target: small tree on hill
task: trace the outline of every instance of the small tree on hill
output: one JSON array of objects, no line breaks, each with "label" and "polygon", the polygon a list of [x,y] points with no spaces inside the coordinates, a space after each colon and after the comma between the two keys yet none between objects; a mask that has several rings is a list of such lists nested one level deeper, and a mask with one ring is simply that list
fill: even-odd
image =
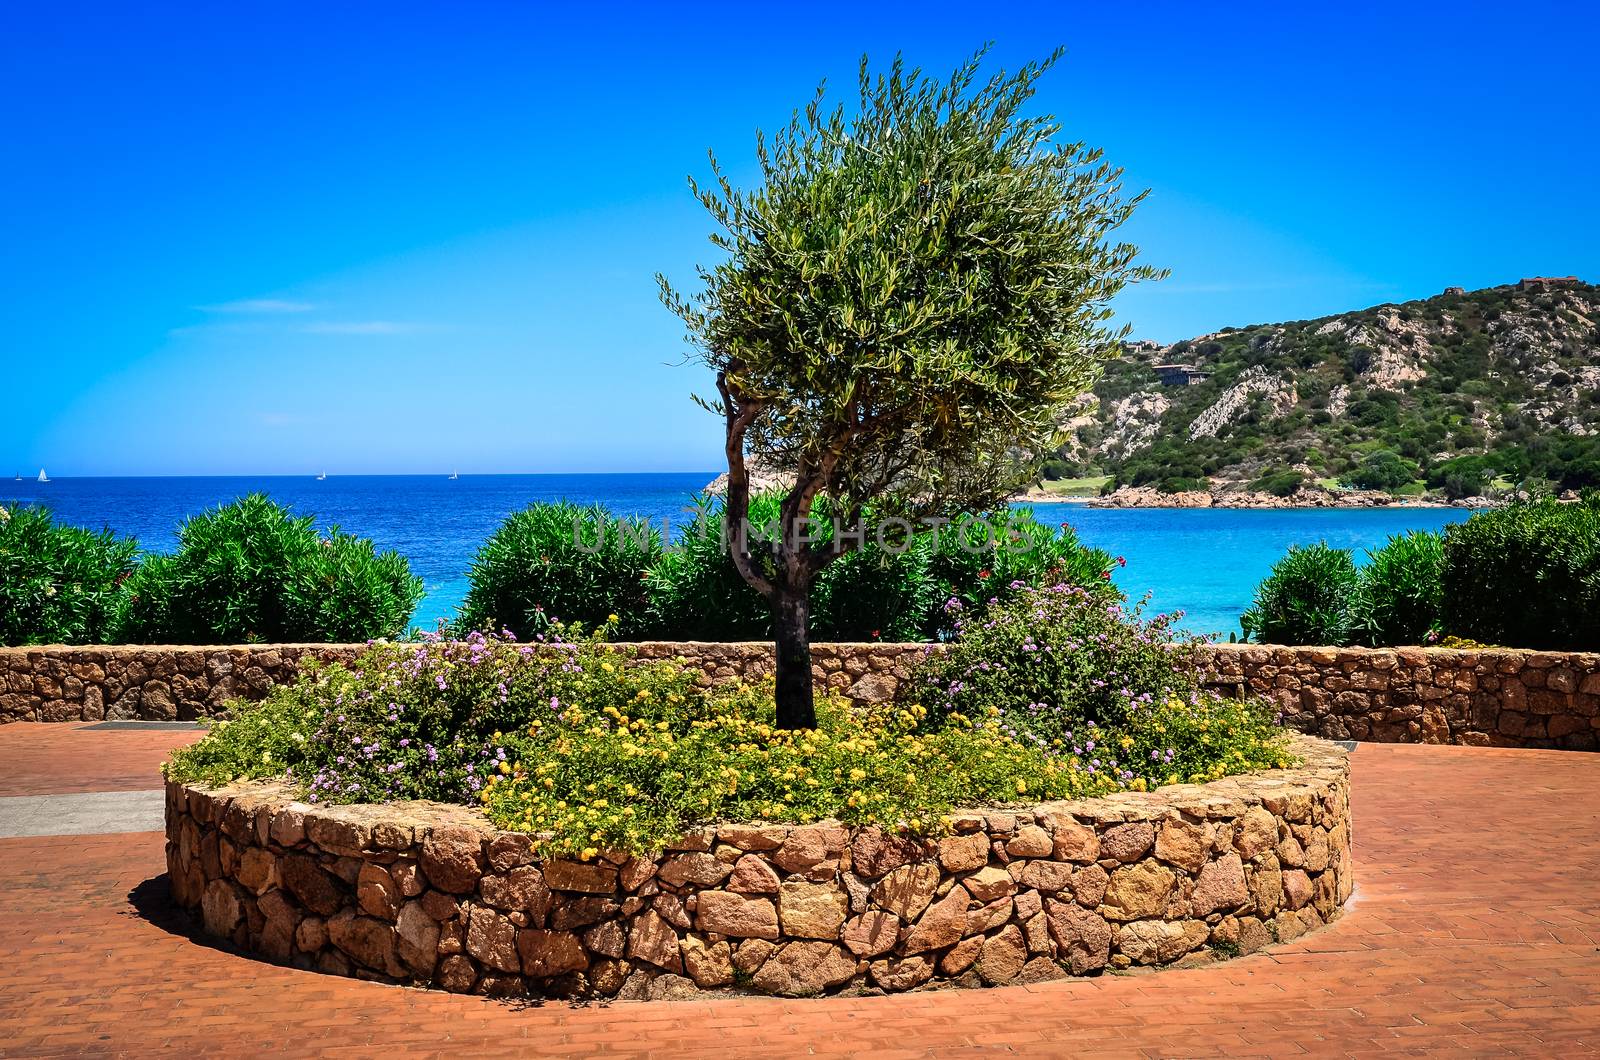
[{"label": "small tree on hill", "polygon": [[[1061,144],[1053,117],[1022,115],[1040,77],[1062,54],[1045,61],[980,81],[981,52],[942,81],[895,63],[875,78],[861,60],[859,109],[823,110],[823,90],[770,141],[758,134],[761,187],[738,191],[712,158],[716,189],[690,185],[720,228],[711,239],[727,256],[698,275],[704,289],[686,299],[659,277],[664,302],[684,320],[698,357],[715,372],[718,398],[700,402],[724,418],[728,478],[725,515],[735,565],[774,609],[778,724],[789,729],[815,726],[808,626],[811,587],[824,564],[859,545],[863,510],[910,520],[992,509],[1037,475],[1038,461],[1058,442],[1063,409],[1090,385],[1124,333],[1109,330],[1107,301],[1130,282],[1159,276],[1135,261],[1137,247],[1108,240],[1144,195],[1122,195],[1121,173],[1083,143]],[[753,535],[747,527],[751,464],[778,471],[787,485],[775,534]],[[810,520],[816,505],[852,532],[817,533]]]}]

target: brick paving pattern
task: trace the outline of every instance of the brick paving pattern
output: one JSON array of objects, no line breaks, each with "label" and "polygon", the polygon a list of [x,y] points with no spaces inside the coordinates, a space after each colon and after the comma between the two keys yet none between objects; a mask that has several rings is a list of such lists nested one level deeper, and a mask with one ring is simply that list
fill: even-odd
[{"label": "brick paving pattern", "polygon": [[134,731],[96,730],[77,723],[47,723],[17,722],[0,729],[0,797],[81,792],[142,790],[160,787],[159,765],[173,748],[191,743],[205,735],[201,730]]},{"label": "brick paving pattern", "polygon": [[[1209,967],[985,990],[921,992],[890,997],[786,1001],[761,998],[578,1006],[517,1004],[372,984],[270,966],[197,942],[167,899],[160,833],[0,840],[0,1056],[181,1052],[196,1054],[667,1056],[871,1056],[873,1060],[960,1055],[1368,1056],[1376,1053],[1600,1055],[1600,756],[1565,752],[1365,744],[1353,756],[1358,894],[1335,926],[1256,956]],[[30,777],[120,777],[171,734],[122,734],[86,753],[63,734],[47,748],[20,724],[0,732],[0,774]]]}]

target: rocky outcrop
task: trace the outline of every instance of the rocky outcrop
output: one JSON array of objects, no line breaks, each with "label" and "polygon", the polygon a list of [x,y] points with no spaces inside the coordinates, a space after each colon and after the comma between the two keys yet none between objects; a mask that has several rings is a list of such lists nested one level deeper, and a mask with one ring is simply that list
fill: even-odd
[{"label": "rocky outcrop", "polygon": [[[1160,479],[1194,477],[1198,466],[1219,483],[1246,484],[1299,463],[1314,450],[1330,474],[1344,473],[1362,455],[1351,443],[1372,438],[1425,464],[1529,443],[1538,430],[1585,436],[1600,434],[1600,408],[1590,397],[1600,384],[1600,287],[1577,282],[1561,287],[1505,286],[1383,305],[1316,319],[1230,328],[1170,344],[1131,342],[1104,368],[1092,413],[1067,425],[1072,433],[1058,454],[1087,474]],[[1430,450],[1423,455],[1402,443],[1423,439]],[[1352,416],[1362,434],[1351,438]]]},{"label": "rocky outcrop", "polygon": [[1233,423],[1258,399],[1265,399],[1268,418],[1281,416],[1294,407],[1297,400],[1293,383],[1281,376],[1271,374],[1259,366],[1252,366],[1243,372],[1237,382],[1192,420],[1186,433],[1190,440],[1213,437]]},{"label": "rocky outcrop", "polygon": [[929,984],[1002,985],[1143,966],[1206,963],[1296,937],[1336,919],[1353,886],[1347,761],[1337,746],[1296,736],[1298,767],[1114,797],[953,814],[949,834],[923,839],[838,824],[728,824],[701,829],[656,858],[604,855],[590,862],[541,859],[528,835],[496,831],[476,810],[425,802],[329,807],[301,804],[285,786],[252,782],[214,790],[169,784],[166,794],[167,861],[174,899],[197,914],[202,930],[266,960],[333,974],[505,997],[664,999],[735,988],[799,998],[844,990],[904,991]]},{"label": "rocky outcrop", "polygon": [[1140,392],[1109,402],[1106,409],[1109,436],[1112,440],[1109,451],[1115,456],[1124,456],[1143,448],[1151,442],[1159,432],[1162,418],[1171,407],[1171,399],[1159,392]]},{"label": "rocky outcrop", "polygon": [[1358,378],[1371,389],[1396,391],[1427,377],[1426,363],[1433,338],[1445,339],[1458,333],[1454,321],[1447,317],[1432,326],[1409,316],[1404,317],[1393,307],[1384,307],[1370,320],[1335,318],[1317,327],[1315,335],[1336,337],[1360,354],[1355,359]]},{"label": "rocky outcrop", "polygon": [[1262,491],[1220,487],[1210,489],[1167,493],[1151,487],[1122,487],[1109,494],[1087,501],[1089,507],[1116,508],[1252,508],[1275,509],[1307,508],[1434,507],[1482,508],[1492,504],[1484,498],[1470,498],[1449,504],[1397,497],[1381,491],[1367,490],[1329,490],[1307,484],[1286,498]]},{"label": "rocky outcrop", "polygon": [[[785,489],[792,485],[792,476],[787,476],[776,469],[751,461],[747,463],[746,470],[752,492],[764,492]],[[727,472],[721,472],[703,488],[702,492],[719,495],[726,493],[728,477]]]}]

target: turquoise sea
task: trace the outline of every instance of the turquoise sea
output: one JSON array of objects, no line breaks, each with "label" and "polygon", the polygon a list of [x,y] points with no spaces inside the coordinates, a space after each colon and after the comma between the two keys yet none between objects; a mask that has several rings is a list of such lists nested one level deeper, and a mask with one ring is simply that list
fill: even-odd
[{"label": "turquoise sea", "polygon": [[[444,476],[218,477],[113,478],[60,478],[42,485],[30,479],[0,483],[0,503],[39,501],[50,506],[61,520],[136,536],[149,551],[171,550],[181,518],[257,489],[282,502],[405,554],[427,588],[414,622],[425,628],[452,614],[466,593],[466,571],[478,546],[508,513],[534,502],[560,499],[603,504],[617,513],[680,522],[687,497],[716,475],[709,471],[677,474],[465,475],[453,481]],[[1237,633],[1238,620],[1257,584],[1288,546],[1323,540],[1340,547],[1369,548],[1406,529],[1437,529],[1471,514],[1459,509],[1248,510],[1096,509],[1072,502],[1034,505],[1042,521],[1071,523],[1085,542],[1127,558],[1116,579],[1131,599],[1150,594],[1153,609],[1185,611],[1184,625],[1195,632]]]}]

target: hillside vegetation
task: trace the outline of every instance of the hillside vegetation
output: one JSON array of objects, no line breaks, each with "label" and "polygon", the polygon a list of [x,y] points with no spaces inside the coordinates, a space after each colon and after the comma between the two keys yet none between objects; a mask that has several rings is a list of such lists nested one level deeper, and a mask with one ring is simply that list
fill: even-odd
[{"label": "hillside vegetation", "polygon": [[[1600,287],[1581,285],[1535,289],[1505,286],[1365,309],[1315,320],[1229,329],[1169,345],[1130,343],[1094,388],[1097,400],[1069,424],[1070,440],[1045,470],[1051,480],[1108,476],[1105,492],[1127,485],[1162,490],[1259,491],[1284,496],[1320,488],[1378,490],[1405,497],[1427,493],[1450,499],[1525,492],[1560,492],[1600,485]],[[1189,385],[1163,385],[1155,365],[1188,365],[1206,377]]]}]

